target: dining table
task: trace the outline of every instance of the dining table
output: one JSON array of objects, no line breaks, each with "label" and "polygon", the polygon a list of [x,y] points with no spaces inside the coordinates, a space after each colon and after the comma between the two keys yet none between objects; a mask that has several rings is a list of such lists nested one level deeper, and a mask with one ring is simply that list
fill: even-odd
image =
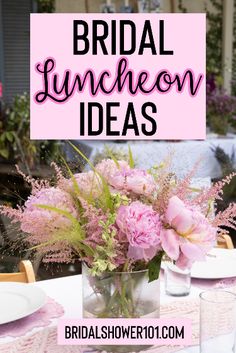
[{"label": "dining table", "polygon": [[[30,284],[41,288],[45,292],[47,296],[53,299],[63,307],[64,313],[60,318],[53,319],[50,325],[55,327],[59,319],[77,319],[82,318],[82,275],[74,275],[72,276],[64,277],[35,282],[34,284]],[[165,294],[164,283],[161,279],[160,288],[160,299],[161,305],[167,305],[176,302],[181,308],[185,302],[190,302],[194,299],[199,300],[199,295],[203,290],[194,285],[192,285],[190,293],[187,297],[173,297]],[[183,349],[176,348],[176,352],[183,353],[199,353],[199,346],[193,346],[189,347],[186,347]],[[0,353],[1,351],[1,346],[12,342],[18,338],[15,337],[4,337],[0,339]],[[37,327],[31,331],[31,335],[40,331],[43,328]],[[90,348],[89,352],[93,352]],[[94,353],[98,351],[94,349]],[[155,353],[155,349],[151,351]],[[67,351],[65,347],[65,353]],[[26,353],[32,353],[30,351]]]}]

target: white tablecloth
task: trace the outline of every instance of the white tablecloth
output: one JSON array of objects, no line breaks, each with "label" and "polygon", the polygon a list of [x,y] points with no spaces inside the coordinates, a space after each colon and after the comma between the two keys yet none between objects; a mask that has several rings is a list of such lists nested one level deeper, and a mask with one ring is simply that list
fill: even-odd
[{"label": "white tablecloth", "polygon": [[[77,319],[82,317],[82,278],[80,274],[73,276],[55,279],[37,282],[35,285],[41,288],[45,291],[47,295],[54,299],[63,306],[65,312],[64,314],[64,318],[73,318]],[[165,295],[163,285],[161,282],[161,302],[166,303],[177,300],[180,302],[186,300],[186,297],[179,298],[175,298]],[[189,347],[184,350],[178,351],[178,353],[199,353],[198,347]],[[190,297],[194,298],[198,297],[201,290],[193,286],[192,287]],[[1,339],[1,343],[11,342],[13,338],[6,337]],[[31,333],[37,332],[41,328],[35,328]],[[52,324],[55,327],[57,320],[55,319]]]},{"label": "white tablecloth", "polygon": [[219,146],[224,150],[226,154],[231,155],[235,147],[236,149],[236,138],[230,138],[226,139],[209,139],[205,141],[189,141],[173,142],[169,143],[165,142],[143,142],[139,141],[135,142],[131,141],[128,143],[114,143],[101,141],[86,141],[82,143],[87,145],[91,152],[89,157],[92,161],[97,152],[101,152],[105,144],[119,149],[120,148],[127,152],[129,144],[131,148],[138,167],[145,169],[151,167],[151,166],[160,164],[170,152],[174,151],[173,164],[173,170],[179,177],[183,177],[187,172],[191,170],[196,162],[201,158],[201,162],[196,173],[196,177],[204,178],[207,177],[216,178],[221,176],[221,168],[211,148]]}]

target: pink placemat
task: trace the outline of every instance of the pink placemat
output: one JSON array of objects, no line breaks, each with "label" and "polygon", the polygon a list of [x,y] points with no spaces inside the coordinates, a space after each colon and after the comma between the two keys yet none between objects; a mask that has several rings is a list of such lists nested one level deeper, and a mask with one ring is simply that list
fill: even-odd
[{"label": "pink placemat", "polygon": [[226,288],[235,287],[236,285],[236,278],[234,277],[232,278],[222,279],[216,280],[212,280],[196,279],[192,279],[192,285],[193,285],[202,289],[206,289],[222,288],[222,289]]},{"label": "pink placemat", "polygon": [[[102,352],[89,347],[71,346],[61,346],[57,345],[57,333],[56,328],[51,327],[43,330],[38,333],[32,335],[26,339],[20,339],[15,342],[10,344],[0,345],[0,353],[93,353],[100,353]],[[162,346],[160,347],[154,347],[148,350],[143,351],[143,353],[172,353],[177,351],[181,347],[174,347]],[[132,353],[132,348],[129,352]]]},{"label": "pink placemat", "polygon": [[10,323],[0,325],[0,339],[7,336],[18,337],[22,336],[31,331],[35,328],[48,326],[54,318],[59,318],[64,314],[64,310],[62,306],[54,300],[48,296],[47,302],[43,307],[33,314],[21,319],[15,321]]},{"label": "pink placemat", "polygon": [[[0,344],[0,353],[81,353],[98,352],[97,349],[89,347],[71,346],[57,346],[57,331],[56,327],[48,327],[39,331],[39,332],[22,337],[9,343]],[[161,305],[161,317],[175,317],[182,318],[180,317],[190,318],[192,321],[192,340],[193,345],[198,344],[199,336],[199,299],[187,299],[182,302],[174,302],[167,304]],[[182,347],[160,346],[162,347],[154,347],[143,352],[147,353],[172,353],[184,348]],[[131,348],[130,352],[132,352]]]}]

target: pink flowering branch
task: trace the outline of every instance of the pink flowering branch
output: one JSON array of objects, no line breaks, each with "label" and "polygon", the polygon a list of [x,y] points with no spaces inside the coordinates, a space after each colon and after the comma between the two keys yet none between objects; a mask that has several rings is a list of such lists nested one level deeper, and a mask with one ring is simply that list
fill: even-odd
[{"label": "pink flowering branch", "polygon": [[33,196],[37,191],[41,190],[41,189],[50,187],[50,184],[48,180],[37,180],[30,176],[25,175],[25,173],[20,169],[18,165],[15,165],[17,171],[19,175],[21,175],[24,180],[30,185],[31,185],[32,191]]},{"label": "pink flowering branch", "polygon": [[223,189],[225,185],[229,185],[232,179],[236,176],[236,172],[234,172],[227,176],[223,179],[217,182],[211,187],[207,189],[203,190],[203,192],[197,195],[197,197],[193,199],[193,202],[198,205],[200,206],[205,203],[210,201],[221,200],[222,200],[223,190]]},{"label": "pink flowering branch", "polygon": [[198,160],[197,160],[193,167],[190,171],[185,177],[185,178],[178,182],[177,186],[174,192],[174,195],[178,196],[180,199],[185,200],[190,191],[190,187],[192,180],[192,179],[196,173],[197,170],[201,161],[201,159],[200,159]]},{"label": "pink flowering branch", "polygon": [[11,219],[13,223],[20,222],[22,217],[22,209],[18,206],[17,210],[9,206],[0,206],[0,213],[5,216]]},{"label": "pink flowering branch", "polygon": [[217,227],[221,227],[223,226],[228,227],[234,229],[236,229],[236,205],[235,203],[231,203],[224,211],[219,211],[212,222],[213,226]]},{"label": "pink flowering branch", "polygon": [[60,167],[54,162],[52,162],[51,165],[51,167],[53,167],[56,173],[57,182],[60,183],[62,181],[64,181],[65,177],[64,178],[63,173]]}]

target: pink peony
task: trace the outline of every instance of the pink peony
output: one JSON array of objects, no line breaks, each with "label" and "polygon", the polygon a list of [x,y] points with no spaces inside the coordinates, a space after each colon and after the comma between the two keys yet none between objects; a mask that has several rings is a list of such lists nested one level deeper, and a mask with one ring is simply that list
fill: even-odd
[{"label": "pink peony", "polygon": [[129,171],[130,170],[131,170],[127,162],[122,160],[120,161],[118,161],[119,167],[117,165],[114,161],[110,159],[102,160],[102,161],[96,165],[96,168],[97,172],[101,174],[108,183],[110,183],[110,182],[117,173],[124,173]]},{"label": "pink peony", "polygon": [[155,212],[151,206],[148,206],[138,201],[133,202],[128,206],[121,206],[118,210],[116,221],[116,223],[121,232],[125,234],[129,242],[129,246],[128,257],[132,258],[136,260],[140,259],[149,260],[155,255],[160,248],[160,232],[162,227],[159,215]]},{"label": "pink peony", "polygon": [[153,177],[145,171],[144,170],[134,169],[131,169],[127,170],[123,170],[119,171],[115,174],[114,174],[110,180],[110,183],[115,189],[120,190],[124,190],[140,195],[151,196],[156,190],[156,184]]},{"label": "pink peony", "polygon": [[71,227],[72,223],[68,218],[54,211],[43,209],[38,207],[37,205],[46,205],[54,207],[61,210],[69,212],[72,216],[76,217],[77,214],[71,198],[69,194],[64,191],[60,189],[55,187],[45,188],[38,191],[35,195],[31,195],[26,202],[21,216],[21,230],[32,235],[31,241],[36,243],[38,238],[39,243],[50,239],[51,235],[56,232],[66,230]]},{"label": "pink peony", "polygon": [[[98,175],[97,175],[92,171],[91,171],[84,173],[80,173],[74,174],[74,177],[78,185],[78,187],[81,193],[85,195],[90,195],[90,194],[94,197],[98,197],[102,192],[102,184],[101,180]],[[62,186],[61,186],[64,190],[68,192],[72,192],[75,191],[73,179],[69,179],[69,180],[65,179]]]},{"label": "pink peony", "polygon": [[161,231],[161,242],[163,249],[172,260],[176,261],[176,265],[182,268],[190,268],[194,261],[203,260],[206,254],[214,245],[216,241],[216,235],[217,229],[211,226],[207,218],[196,209],[188,208],[177,196],[173,196],[169,201],[165,216],[166,228]]}]

